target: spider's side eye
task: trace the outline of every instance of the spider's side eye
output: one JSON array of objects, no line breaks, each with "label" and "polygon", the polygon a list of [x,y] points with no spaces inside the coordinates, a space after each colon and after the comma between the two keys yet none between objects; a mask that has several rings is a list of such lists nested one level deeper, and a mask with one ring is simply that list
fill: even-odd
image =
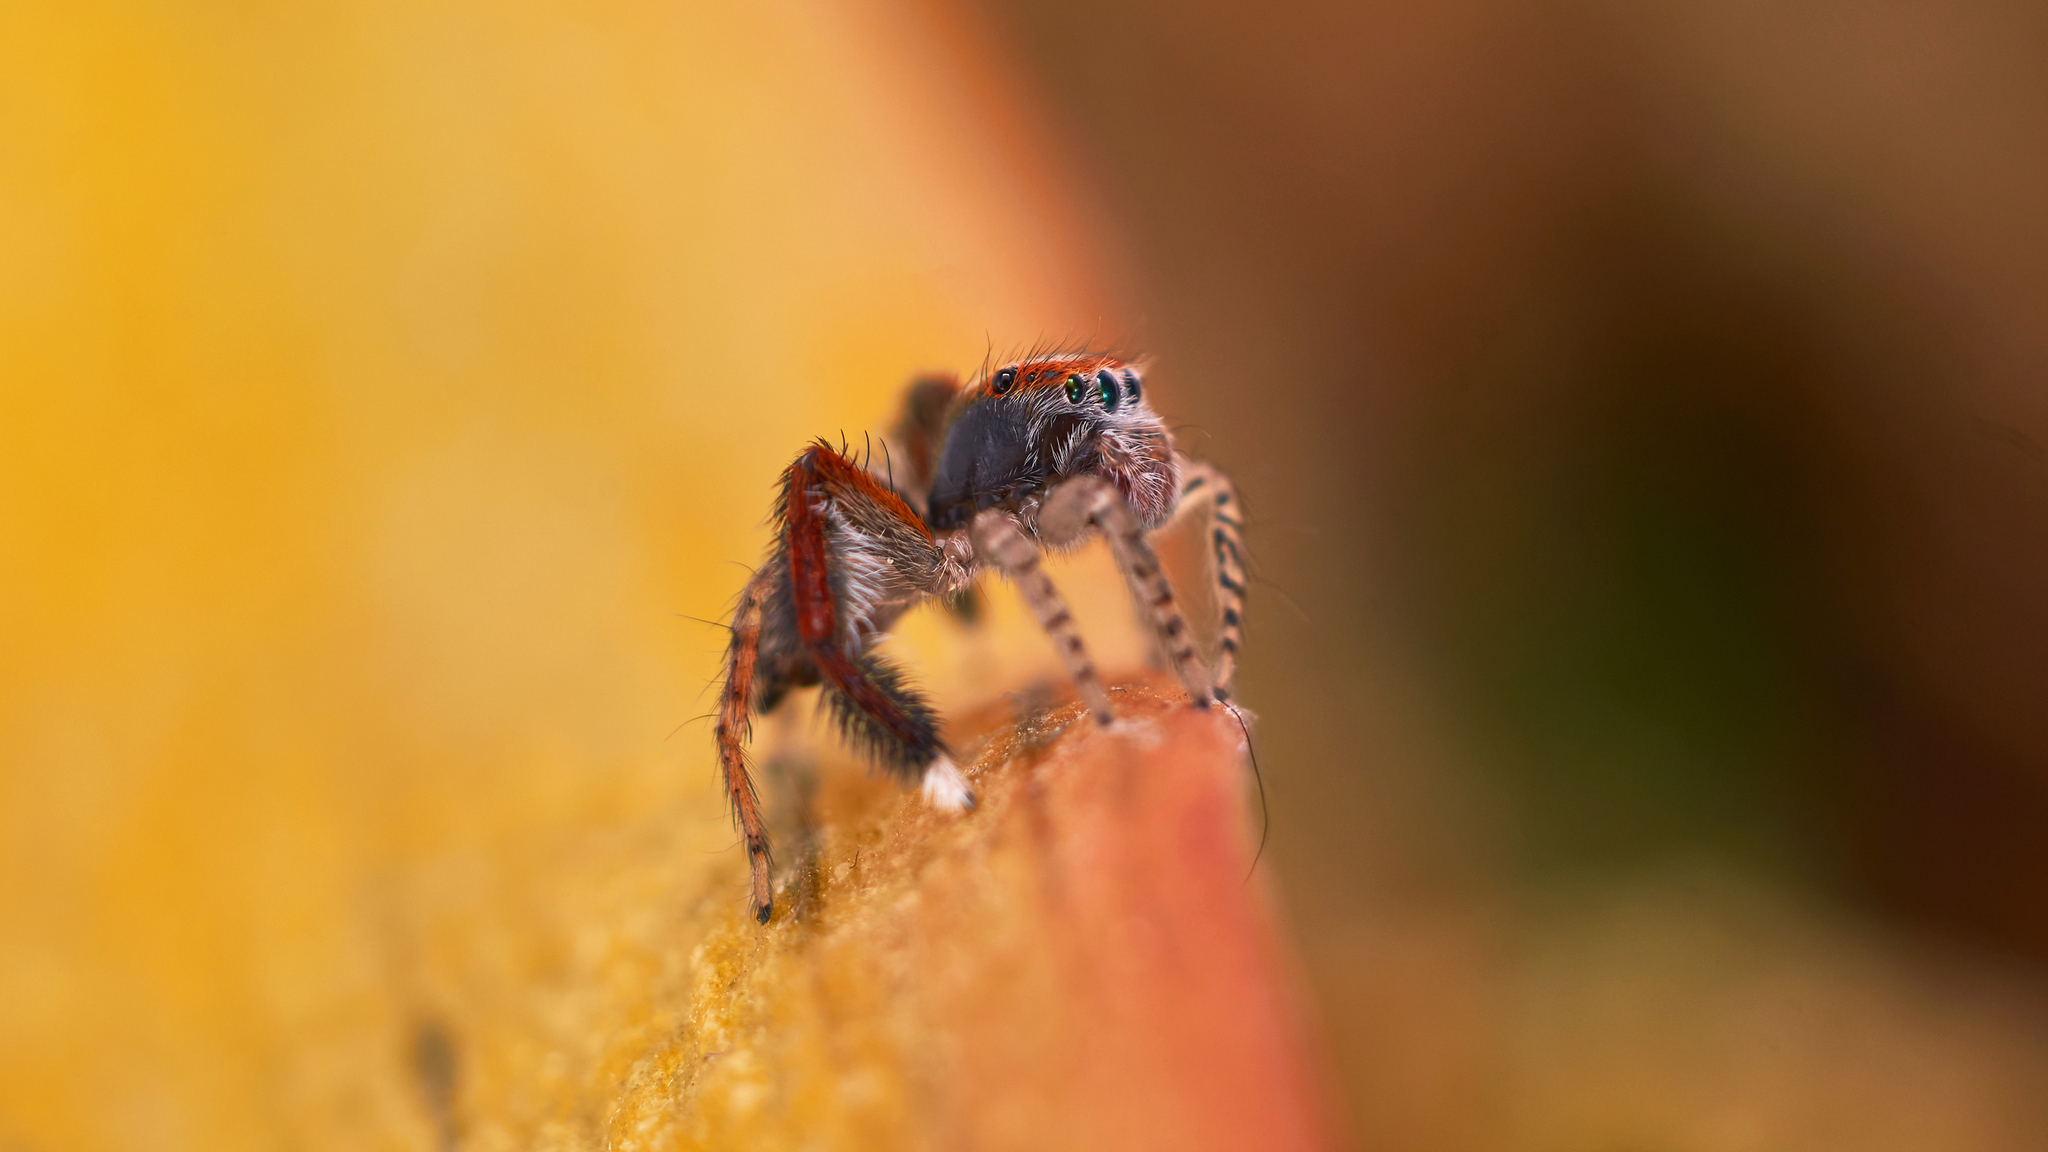
[{"label": "spider's side eye", "polygon": [[1086,389],[1086,383],[1080,375],[1073,375],[1068,378],[1065,385],[1065,390],[1067,397],[1071,403],[1078,404],[1082,402]]},{"label": "spider's side eye", "polygon": [[1096,378],[1099,395],[1105,410],[1113,412],[1117,408],[1119,396],[1117,380],[1108,370],[1098,371]]},{"label": "spider's side eye", "polygon": [[1013,386],[1016,380],[1016,369],[1007,367],[995,373],[990,388],[991,393],[996,396],[1001,396],[1007,393]]}]

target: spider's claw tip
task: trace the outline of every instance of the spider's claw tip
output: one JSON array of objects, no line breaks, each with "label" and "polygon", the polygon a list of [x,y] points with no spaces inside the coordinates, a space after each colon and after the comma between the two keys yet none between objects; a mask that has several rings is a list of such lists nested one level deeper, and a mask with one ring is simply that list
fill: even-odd
[{"label": "spider's claw tip", "polygon": [[770,903],[764,903],[758,906],[755,912],[755,917],[760,924],[766,925],[771,917],[772,907],[772,902]]},{"label": "spider's claw tip", "polygon": [[956,811],[967,811],[974,807],[974,796],[957,766],[949,757],[941,755],[926,767],[922,788],[926,801],[934,807]]}]

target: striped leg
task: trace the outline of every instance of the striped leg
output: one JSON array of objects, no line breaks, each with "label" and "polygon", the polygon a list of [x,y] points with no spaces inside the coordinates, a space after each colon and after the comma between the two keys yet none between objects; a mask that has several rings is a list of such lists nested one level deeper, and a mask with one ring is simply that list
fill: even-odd
[{"label": "striped leg", "polygon": [[993,508],[977,514],[970,529],[977,554],[1000,567],[1016,586],[1060,652],[1077,689],[1099,725],[1108,725],[1114,718],[1108,696],[1064,600],[1042,568],[1040,551],[1009,516]]},{"label": "striped leg", "polygon": [[1147,605],[1162,645],[1195,707],[1206,709],[1214,697],[1210,672],[1196,650],[1190,630],[1174,596],[1171,583],[1128,503],[1112,484],[1092,476],[1080,476],[1062,483],[1040,509],[1040,528],[1049,539],[1070,538],[1088,522],[1100,528],[1110,542],[1113,555],[1141,600]]},{"label": "striped leg", "polygon": [[757,920],[766,924],[772,908],[770,872],[772,865],[768,838],[757,794],[745,764],[744,747],[751,733],[750,709],[758,655],[764,580],[758,576],[746,586],[732,622],[725,677],[716,724],[716,740],[724,781],[735,819],[744,835],[751,873],[751,898]]},{"label": "striped leg", "polygon": [[1211,524],[1210,541],[1213,558],[1218,612],[1218,653],[1212,670],[1217,698],[1228,701],[1242,639],[1242,625],[1247,574],[1243,558],[1241,504],[1234,486],[1226,474],[1208,463],[1184,460],[1180,463],[1183,480],[1180,496],[1180,510],[1185,510],[1190,500],[1198,500],[1209,507]]}]

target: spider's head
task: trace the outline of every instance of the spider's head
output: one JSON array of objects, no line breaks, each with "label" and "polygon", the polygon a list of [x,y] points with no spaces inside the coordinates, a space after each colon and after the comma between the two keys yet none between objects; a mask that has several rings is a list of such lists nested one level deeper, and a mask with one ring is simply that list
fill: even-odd
[{"label": "spider's head", "polygon": [[965,527],[977,511],[992,507],[1019,510],[1061,479],[1089,472],[1103,475],[1128,492],[1164,467],[1170,470],[1171,448],[1163,425],[1145,402],[1139,368],[1108,356],[1060,354],[998,366],[964,391],[948,426],[931,490],[929,524],[939,532]]}]

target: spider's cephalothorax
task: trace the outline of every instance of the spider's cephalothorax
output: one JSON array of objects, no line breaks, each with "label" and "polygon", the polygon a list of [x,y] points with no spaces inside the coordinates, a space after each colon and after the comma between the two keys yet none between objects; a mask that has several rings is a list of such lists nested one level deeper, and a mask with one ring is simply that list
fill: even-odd
[{"label": "spider's cephalothorax", "polygon": [[[1001,365],[964,388],[948,377],[915,380],[878,461],[870,452],[866,468],[822,442],[805,449],[783,474],[771,554],[743,591],[735,611],[716,726],[723,776],[750,855],[753,910],[764,924],[772,909],[768,839],[743,755],[752,713],[771,711],[791,688],[818,685],[844,733],[880,765],[916,783],[934,803],[969,808],[973,798],[939,735],[937,716],[872,644],[905,610],[924,599],[965,590],[983,565],[993,565],[1013,580],[1058,648],[1079,692],[1100,724],[1112,721],[1108,697],[1059,593],[1039,566],[1041,549],[1073,547],[1100,530],[1152,621],[1161,644],[1196,708],[1227,698],[1240,639],[1244,575],[1236,494],[1221,471],[1177,455],[1169,432],[1147,401],[1140,367],[1103,355],[1058,354]],[[1209,509],[1218,624],[1214,662],[1203,661],[1147,535],[1194,504]]]},{"label": "spider's cephalothorax", "polygon": [[1093,475],[1113,484],[1147,531],[1164,522],[1176,503],[1177,467],[1164,424],[1145,400],[1139,369],[1102,356],[1029,361],[1001,368],[963,394],[946,433],[931,491],[927,521],[936,532],[966,528],[976,513],[993,507],[1011,511],[1028,530],[1035,530],[1038,510],[1049,489],[1070,478]]}]

